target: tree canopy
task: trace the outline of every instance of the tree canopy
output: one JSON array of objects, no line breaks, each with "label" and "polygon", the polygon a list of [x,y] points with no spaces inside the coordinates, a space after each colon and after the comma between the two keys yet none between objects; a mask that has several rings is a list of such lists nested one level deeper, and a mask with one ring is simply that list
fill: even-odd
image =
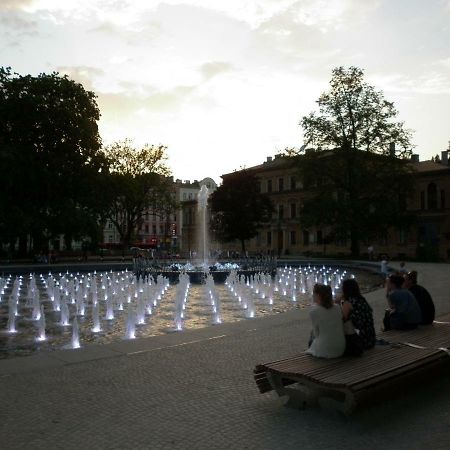
[{"label": "tree canopy", "polygon": [[411,131],[405,129],[403,122],[396,122],[397,111],[392,103],[385,100],[383,94],[363,80],[363,71],[355,67],[346,68],[340,67],[333,70],[329,91],[321,95],[318,101],[319,110],[304,117],[301,121],[306,142],[300,151],[287,152],[292,156],[303,180],[306,196],[301,213],[302,224],[306,227],[315,226],[325,228],[330,236],[344,240],[350,236],[352,254],[359,255],[361,239],[373,239],[386,231],[391,226],[407,226],[412,219],[405,209],[406,198],[413,193],[412,170],[407,158],[411,153]]},{"label": "tree canopy", "polygon": [[[43,241],[59,234],[78,235],[92,228],[92,194],[98,173],[103,169],[105,161],[101,152],[101,142],[97,125],[100,115],[95,94],[84,89],[82,85],[57,73],[22,76],[11,72],[11,68],[0,68],[0,175],[3,187],[0,197],[0,235],[3,242],[13,242],[19,237],[31,235],[36,249]],[[69,220],[74,217],[80,218],[84,220]]]},{"label": "tree canopy", "polygon": [[224,242],[230,242],[236,240],[240,240],[242,250],[245,254],[245,241],[256,236],[259,228],[263,223],[269,221],[273,206],[269,197],[265,194],[260,193],[259,183],[255,175],[251,171],[243,170],[226,176],[221,186],[211,195],[212,227],[212,231],[216,234],[218,238]]},{"label": "tree canopy", "polygon": [[319,151],[333,149],[351,149],[389,155],[389,143],[396,143],[396,156],[406,157],[411,155],[411,131],[406,129],[403,122],[396,120],[398,113],[393,104],[385,99],[383,93],[364,81],[364,73],[362,69],[355,67],[346,68],[337,66],[332,72],[331,87],[329,91],[321,94],[318,100],[319,112],[313,112],[302,118],[300,123],[303,129],[305,147],[311,147]]},{"label": "tree canopy", "polygon": [[176,208],[176,202],[172,195],[170,171],[166,163],[167,159],[165,146],[156,146],[147,144],[140,148],[135,148],[131,140],[126,139],[105,147],[104,153],[109,169],[109,174],[106,179],[108,196],[105,200],[108,206],[106,216],[115,226],[125,247],[130,244],[145,213],[150,210],[154,214],[167,218]]}]

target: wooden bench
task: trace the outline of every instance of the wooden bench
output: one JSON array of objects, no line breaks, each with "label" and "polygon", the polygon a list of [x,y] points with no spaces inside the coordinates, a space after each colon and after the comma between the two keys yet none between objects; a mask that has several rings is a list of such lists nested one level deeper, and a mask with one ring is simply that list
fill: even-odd
[{"label": "wooden bench", "polygon": [[289,395],[288,405],[298,407],[319,403],[321,407],[337,409],[349,415],[361,401],[385,389],[387,384],[402,380],[406,377],[416,376],[433,368],[450,362],[450,313],[439,318],[433,325],[423,326],[411,331],[392,331],[380,333],[379,337],[389,345],[376,345],[374,349],[368,350],[360,357],[345,357],[333,359],[320,359],[304,353],[285,359],[255,366],[254,377],[261,394],[274,390],[281,396]]}]

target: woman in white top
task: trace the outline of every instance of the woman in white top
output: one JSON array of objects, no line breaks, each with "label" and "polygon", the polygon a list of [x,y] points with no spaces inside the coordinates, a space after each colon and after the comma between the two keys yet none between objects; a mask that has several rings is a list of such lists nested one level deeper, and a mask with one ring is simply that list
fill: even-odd
[{"label": "woman in white top", "polygon": [[313,296],[315,304],[310,312],[310,316],[313,328],[312,333],[312,341],[307,352],[316,357],[327,358],[334,358],[342,356],[345,350],[345,338],[343,324],[343,317],[341,307],[333,303],[331,287],[326,285],[315,284],[313,291]]}]

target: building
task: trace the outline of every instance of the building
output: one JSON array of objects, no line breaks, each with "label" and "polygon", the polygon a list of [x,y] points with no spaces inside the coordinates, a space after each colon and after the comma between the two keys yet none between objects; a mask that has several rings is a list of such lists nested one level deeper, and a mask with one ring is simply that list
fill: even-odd
[{"label": "building", "polygon": [[[278,155],[273,158],[269,156],[263,164],[246,169],[254,173],[259,179],[261,192],[269,195],[273,202],[275,208],[271,221],[263,226],[256,237],[249,241],[247,247],[250,252],[256,253],[280,255],[306,255],[325,256],[330,255],[344,256],[350,254],[350,239],[328,239],[325,230],[313,227],[306,228],[301,225],[300,214],[302,203],[307,191],[296,176],[296,169],[291,166],[287,158]],[[422,259],[433,258],[450,259],[450,168],[448,160],[448,151],[443,151],[440,160],[420,162],[418,155],[412,155],[411,164],[415,171],[416,189],[412,198],[408,201],[407,210],[413,212],[417,219],[416,223],[408,229],[392,229],[385,235],[372,242],[362,242],[362,253],[365,245],[373,245],[375,255],[385,254],[392,258],[408,258],[418,257]],[[237,242],[235,246],[226,246],[227,249],[239,249]],[[223,179],[233,174],[224,174]]]},{"label": "building", "polygon": [[[138,247],[143,248],[157,248],[175,251],[179,251],[183,249],[183,220],[182,203],[195,201],[201,186],[206,185],[212,193],[218,186],[212,178],[205,178],[200,181],[196,180],[192,182],[188,180],[183,181],[179,179],[172,180],[171,193],[173,199],[178,206],[175,210],[169,210],[162,213],[159,211],[153,211],[150,205],[146,211],[145,211],[136,232],[136,238],[133,244]],[[119,233],[112,222],[108,220],[105,225],[103,232],[103,242],[106,247],[112,247],[119,246],[121,242]]]}]

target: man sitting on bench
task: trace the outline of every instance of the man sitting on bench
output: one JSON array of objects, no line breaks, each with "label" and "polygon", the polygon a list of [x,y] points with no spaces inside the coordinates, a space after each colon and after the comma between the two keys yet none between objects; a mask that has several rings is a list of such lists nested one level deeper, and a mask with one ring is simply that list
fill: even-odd
[{"label": "man sitting on bench", "polygon": [[421,310],[422,316],[422,320],[421,324],[425,325],[432,324],[435,318],[435,307],[431,296],[427,290],[422,286],[417,283],[418,274],[417,271],[412,271],[403,276],[405,277],[404,287],[406,288],[413,294],[417,301]]},{"label": "man sitting on bench", "polygon": [[403,288],[404,280],[403,276],[394,274],[389,276],[387,283],[387,296],[389,308],[386,312],[383,322],[385,332],[392,329],[401,330],[415,329],[422,321],[422,314],[418,302],[412,293],[408,290]]}]

